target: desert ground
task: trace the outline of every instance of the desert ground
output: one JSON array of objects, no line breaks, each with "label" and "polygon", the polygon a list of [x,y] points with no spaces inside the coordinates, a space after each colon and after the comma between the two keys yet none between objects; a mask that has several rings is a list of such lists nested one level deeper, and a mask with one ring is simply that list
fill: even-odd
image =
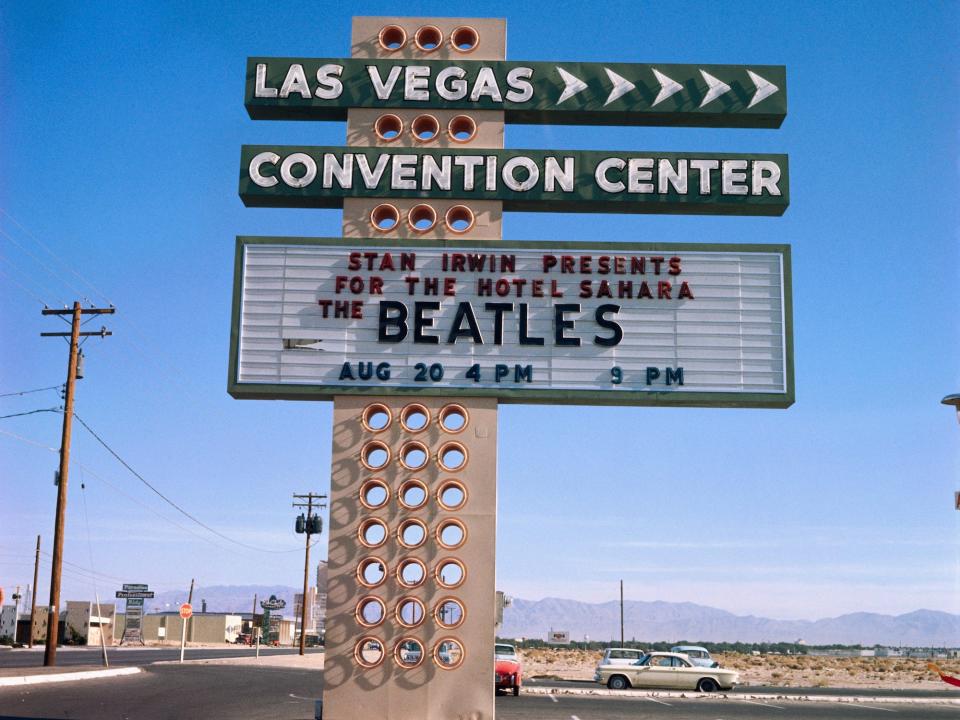
[{"label": "desert ground", "polygon": [[[714,656],[721,666],[739,670],[741,685],[773,685],[791,687],[837,687],[891,689],[922,688],[933,689],[946,687],[936,674],[927,668],[928,660],[920,658],[834,657],[803,655],[750,655],[738,653],[719,653]],[[590,651],[553,648],[521,650],[525,677],[545,676],[564,679],[591,680],[602,653],[598,651]],[[934,659],[943,672],[960,677],[960,660]]]}]

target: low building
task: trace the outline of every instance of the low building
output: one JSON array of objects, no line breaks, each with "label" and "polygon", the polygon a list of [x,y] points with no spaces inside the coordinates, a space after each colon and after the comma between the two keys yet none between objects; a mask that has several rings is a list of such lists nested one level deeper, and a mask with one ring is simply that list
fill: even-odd
[{"label": "low building", "polygon": [[79,644],[97,646],[101,644],[101,634],[103,643],[109,646],[114,644],[115,607],[114,603],[98,603],[87,601],[67,601],[64,616],[66,635],[61,642],[65,644]]},{"label": "low building", "polygon": [[[242,629],[242,620],[240,614],[210,613],[195,613],[187,622],[186,642],[191,643],[201,643],[214,644],[235,642]],[[142,636],[145,643],[163,643],[176,644],[180,642],[183,624],[178,612],[165,612],[145,615],[142,621]],[[118,618],[117,637],[122,637],[123,629],[122,614]]]},{"label": "low building", "polygon": [[12,642],[16,635],[18,614],[16,605],[6,605],[0,608],[0,640],[9,638]]}]

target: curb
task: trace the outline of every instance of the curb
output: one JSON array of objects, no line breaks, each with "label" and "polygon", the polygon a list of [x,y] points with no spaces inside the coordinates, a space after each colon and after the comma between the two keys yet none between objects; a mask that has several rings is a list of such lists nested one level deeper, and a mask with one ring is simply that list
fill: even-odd
[{"label": "curb", "polygon": [[141,667],[126,667],[114,669],[68,673],[44,674],[0,678],[0,687],[20,686],[97,679],[137,674],[141,672]]},{"label": "curb", "polygon": [[590,689],[534,687],[524,685],[522,694],[540,695],[610,697],[626,699],[639,698],[705,700],[703,699],[747,700],[757,702],[809,702],[853,704],[888,704],[911,705],[935,704],[960,706],[960,699],[940,698],[912,698],[856,696],[804,695],[744,693],[734,693],[722,692],[706,694],[693,691],[687,692],[666,691],[650,692],[635,690],[615,691],[600,687]]}]

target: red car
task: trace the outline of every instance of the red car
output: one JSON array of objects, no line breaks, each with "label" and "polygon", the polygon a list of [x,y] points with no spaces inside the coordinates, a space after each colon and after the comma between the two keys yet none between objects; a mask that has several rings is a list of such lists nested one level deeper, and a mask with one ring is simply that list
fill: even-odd
[{"label": "red car", "polygon": [[495,643],[495,690],[512,690],[514,697],[519,695],[522,682],[522,669],[519,657],[513,645]]}]

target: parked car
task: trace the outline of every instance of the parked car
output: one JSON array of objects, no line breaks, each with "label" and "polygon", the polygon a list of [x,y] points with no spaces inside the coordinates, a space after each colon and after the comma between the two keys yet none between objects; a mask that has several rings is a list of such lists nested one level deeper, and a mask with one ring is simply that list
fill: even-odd
[{"label": "parked car", "polygon": [[495,643],[495,692],[501,690],[511,690],[514,697],[519,695],[522,682],[522,668],[520,659],[514,646],[507,644]]},{"label": "parked car", "polygon": [[714,660],[706,648],[699,646],[682,645],[671,647],[670,652],[683,654],[687,655],[691,662],[695,665],[703,667],[714,668],[719,667],[719,663]]},{"label": "parked car", "polygon": [[598,667],[594,680],[612,689],[620,690],[633,687],[640,688],[656,688],[686,690],[696,690],[702,692],[713,692],[720,689],[729,690],[739,683],[739,677],[737,672],[720,668],[706,668],[694,665],[684,654],[656,652],[647,655],[632,665],[621,666],[607,665]]},{"label": "parked car", "polygon": [[635,663],[646,655],[645,651],[641,649],[629,648],[606,648],[599,665],[631,665]]}]

